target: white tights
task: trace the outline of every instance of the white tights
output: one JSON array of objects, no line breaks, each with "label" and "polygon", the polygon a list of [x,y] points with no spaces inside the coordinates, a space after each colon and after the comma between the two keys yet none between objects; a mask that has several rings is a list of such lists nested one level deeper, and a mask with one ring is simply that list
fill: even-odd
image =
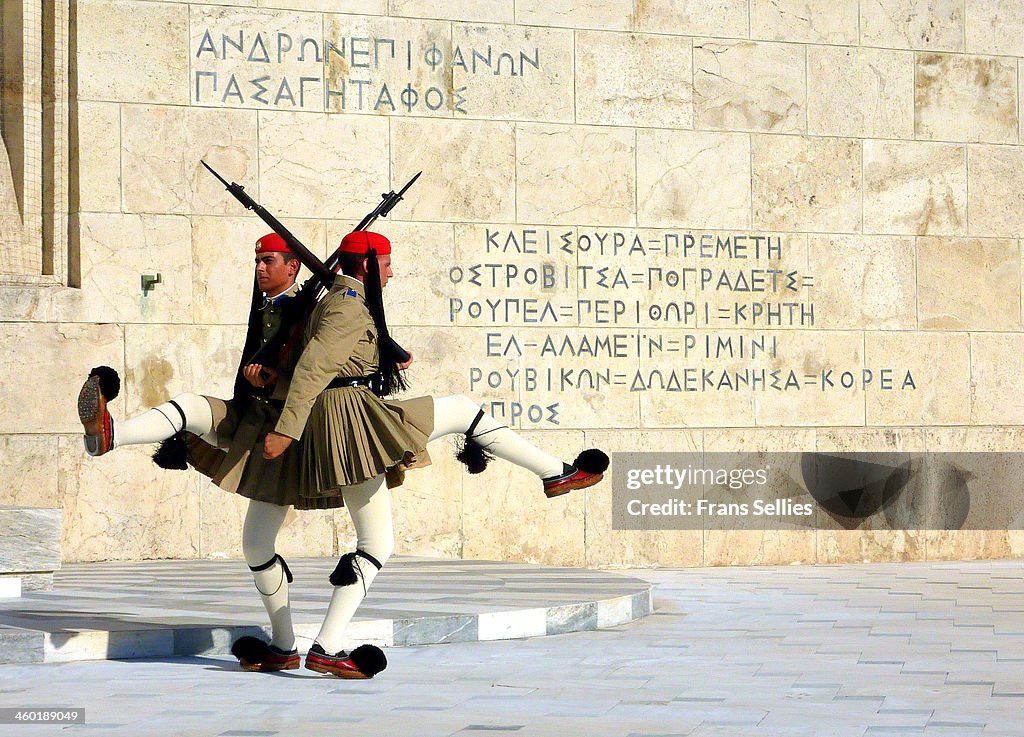
[{"label": "white tights", "polygon": [[[183,430],[187,430],[199,436],[207,436],[213,431],[213,414],[208,400],[201,395],[186,393],[177,396],[172,400],[147,411],[131,419],[115,423],[114,447],[159,442]],[[472,433],[478,442],[496,456],[528,469],[543,478],[558,475],[562,470],[562,461],[542,451],[485,413]],[[434,428],[429,440],[433,441],[448,434],[465,433],[479,413],[479,406],[463,394],[434,398]]]},{"label": "white tights", "polygon": [[[544,478],[559,475],[563,469],[562,460],[546,453],[524,439],[512,430],[502,425],[490,415],[484,414],[473,432],[474,439],[497,457],[525,468]],[[449,434],[466,432],[479,413],[480,407],[465,395],[434,397],[434,429],[429,439],[432,441]]]},{"label": "white tights", "polygon": [[[340,490],[357,534],[357,547],[384,565],[395,549],[390,494],[381,476]],[[562,461],[540,450],[485,413],[474,430],[474,437],[495,456],[529,469],[542,478],[556,475],[562,471]],[[358,568],[357,583],[335,587],[326,616],[316,639],[328,654],[341,650],[344,632],[378,572],[377,567],[363,557],[355,557],[354,563]],[[249,566],[259,566],[274,558],[276,537],[283,523],[288,508],[252,500],[249,506],[243,531],[243,552]],[[284,650],[293,649],[295,641],[288,596],[288,584],[279,560],[269,567],[253,574],[271,620],[273,632],[272,644]],[[478,415],[479,407],[463,394],[434,398],[434,429],[429,439],[434,440],[449,434],[466,432]]]},{"label": "white tights", "polygon": [[272,630],[272,645],[289,652],[296,646],[290,607],[289,586],[284,569],[276,555],[275,544],[277,535],[284,521],[288,507],[250,499],[243,527],[242,541],[243,553],[247,564],[253,568],[274,560],[273,564],[264,570],[253,572],[255,583],[271,620]]},{"label": "white tights", "polygon": [[131,419],[115,423],[113,442],[114,447],[136,444],[156,443],[168,438],[184,429],[202,437],[208,435],[213,430],[213,415],[209,401],[203,396],[191,393],[184,393]]},{"label": "white tights", "polygon": [[[353,522],[357,537],[357,548],[371,555],[383,565],[389,559],[394,547],[390,492],[383,484],[384,476],[379,476],[359,484],[342,488],[343,499]],[[316,639],[329,654],[341,650],[341,638],[379,570],[372,563],[358,556],[353,563],[359,567],[359,581],[352,585],[335,587],[325,620]],[[243,530],[243,553],[249,566],[259,566],[274,558],[276,538],[285,518],[288,508],[250,499]],[[295,637],[292,623],[287,580],[279,560],[271,566],[253,574],[272,625],[272,644],[284,651],[295,648]]]}]

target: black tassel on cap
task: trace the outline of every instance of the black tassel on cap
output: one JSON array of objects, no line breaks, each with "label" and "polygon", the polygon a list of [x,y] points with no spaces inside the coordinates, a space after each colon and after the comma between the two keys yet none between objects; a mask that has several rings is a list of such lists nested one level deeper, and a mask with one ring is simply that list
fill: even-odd
[{"label": "black tassel on cap", "polygon": [[378,356],[378,370],[381,380],[380,396],[386,396],[408,389],[408,383],[396,365],[408,359],[407,355],[400,355],[397,344],[391,339],[385,317],[380,280],[380,270],[376,250],[371,247],[366,253],[367,272],[364,284],[367,306],[377,330]]},{"label": "black tassel on cap", "polygon": [[108,401],[115,399],[119,394],[121,382],[118,372],[114,369],[108,366],[99,366],[93,368],[90,372],[90,376],[99,376],[100,389],[104,398]]},{"label": "black tassel on cap", "polygon": [[187,446],[183,434],[179,432],[162,441],[152,456],[153,461],[161,468],[169,470],[187,470],[188,466],[187,459]]},{"label": "black tassel on cap", "polygon": [[349,658],[356,667],[365,675],[371,678],[388,667],[385,654],[380,648],[373,645],[365,644],[356,648],[350,653]]}]

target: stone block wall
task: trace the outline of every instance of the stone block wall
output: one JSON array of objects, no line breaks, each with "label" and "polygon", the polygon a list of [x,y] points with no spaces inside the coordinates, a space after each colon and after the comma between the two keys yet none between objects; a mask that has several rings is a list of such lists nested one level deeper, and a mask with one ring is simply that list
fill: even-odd
[{"label": "stone block wall", "polygon": [[[425,174],[381,229],[394,240],[396,278],[385,293],[395,334],[418,358],[409,375],[419,393],[468,393],[517,428],[568,458],[589,444],[620,450],[1024,450],[1021,269],[1024,199],[1020,66],[1024,53],[1024,6],[1015,0],[452,0],[223,0],[214,4],[141,0],[79,0],[72,9],[71,263],[78,264],[80,287],[0,286],[0,374],[6,378],[0,425],[0,468],[19,482],[0,488],[0,504],[61,507],[65,560],[238,556],[243,503],[190,475],[158,472],[139,448],[90,459],[81,452],[73,403],[82,376],[102,362],[122,370],[125,390],[113,409],[121,417],[185,391],[229,394],[249,298],[251,246],[267,229],[238,206],[198,164],[204,158],[278,214],[311,249],[323,256],[383,193],[423,169]],[[433,467],[413,473],[395,498],[399,552],[597,566],[726,565],[1017,556],[1023,540],[1016,532],[887,532],[883,530],[632,532],[611,529],[610,484],[549,502],[529,474],[503,466],[469,478],[440,447]],[[347,514],[343,511],[297,514],[282,535],[284,554],[332,555],[352,544]],[[163,277],[154,291],[142,292],[141,273]]]}]

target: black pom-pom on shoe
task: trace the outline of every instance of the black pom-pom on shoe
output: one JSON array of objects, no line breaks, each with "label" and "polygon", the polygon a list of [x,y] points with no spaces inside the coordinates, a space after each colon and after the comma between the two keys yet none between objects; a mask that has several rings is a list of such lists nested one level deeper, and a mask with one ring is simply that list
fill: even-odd
[{"label": "black pom-pom on shoe", "polygon": [[387,660],[385,654],[380,648],[373,645],[365,644],[356,648],[350,653],[349,658],[352,662],[362,673],[371,678],[387,668]]},{"label": "black pom-pom on shoe", "polygon": [[245,636],[234,642],[231,648],[232,654],[239,660],[243,670],[251,672],[271,672],[297,669],[301,663],[297,650],[284,651],[258,638],[251,636]]},{"label": "black pom-pom on shoe", "polygon": [[606,471],[610,464],[609,457],[602,451],[598,449],[588,449],[583,451],[578,455],[573,464],[577,469],[590,474],[602,474]]},{"label": "black pom-pom on shoe", "polygon": [[116,398],[119,394],[121,382],[118,372],[114,369],[108,366],[99,366],[93,368],[90,372],[89,376],[97,376],[99,379],[100,389],[104,397],[108,402]]},{"label": "black pom-pom on shoe", "polygon": [[262,662],[266,657],[269,651],[269,643],[252,636],[243,636],[233,643],[231,649],[231,653],[238,659],[244,663],[246,662],[255,663]]},{"label": "black pom-pom on shoe", "polygon": [[329,674],[346,679],[367,679],[372,678],[387,667],[387,660],[382,650],[376,646],[365,644],[358,647],[350,653],[343,651],[333,654],[326,653],[324,649],[320,644],[315,642],[307,654],[305,667],[315,672]]},{"label": "black pom-pom on shoe", "polygon": [[158,467],[169,470],[188,470],[187,453],[187,445],[182,433],[177,433],[161,442],[152,457]]}]

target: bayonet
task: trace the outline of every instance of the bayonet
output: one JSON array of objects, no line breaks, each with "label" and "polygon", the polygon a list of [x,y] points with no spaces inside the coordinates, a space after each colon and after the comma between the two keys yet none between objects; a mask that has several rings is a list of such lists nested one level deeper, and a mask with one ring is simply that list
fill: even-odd
[{"label": "bayonet", "polygon": [[[282,325],[275,336],[250,359],[243,363],[257,363],[267,366],[276,367],[282,355],[287,353],[289,344],[297,337],[296,331],[315,305],[322,291],[331,287],[340,263],[340,253],[336,250],[325,264],[313,254],[279,221],[245,191],[243,186],[235,182],[229,182],[203,160],[202,165],[221,182],[229,193],[237,199],[245,208],[254,212],[276,233],[284,239],[289,248],[312,273],[311,277],[305,281],[297,294],[289,300],[283,316]],[[421,171],[411,178],[397,193],[393,191],[383,194],[381,202],[361,220],[355,231],[365,230],[379,217],[386,217],[422,173]],[[396,345],[399,351],[408,361],[408,353]],[[256,309],[255,292],[252,310]]]},{"label": "bayonet", "polygon": [[328,285],[333,282],[334,273],[265,208],[254,200],[245,190],[243,186],[235,182],[229,183],[205,161],[201,161],[204,167],[222,183],[230,194],[236,198],[245,208],[254,212],[276,233],[284,239],[288,247],[310,271]]}]

